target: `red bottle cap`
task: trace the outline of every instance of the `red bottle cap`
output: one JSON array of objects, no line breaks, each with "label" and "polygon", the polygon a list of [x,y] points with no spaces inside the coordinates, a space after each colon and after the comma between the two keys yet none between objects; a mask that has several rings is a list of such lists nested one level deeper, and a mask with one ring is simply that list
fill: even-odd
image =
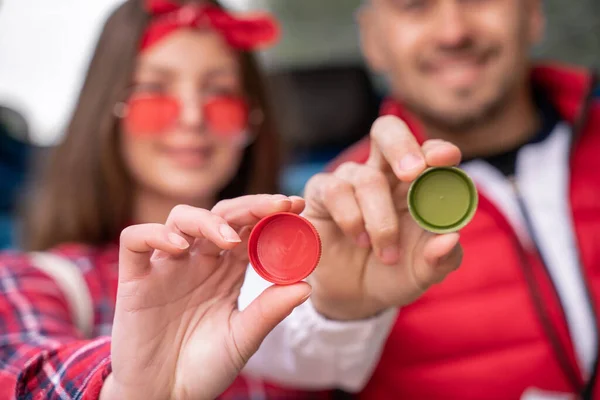
[{"label": "red bottle cap", "polygon": [[317,231],[309,221],[298,215],[290,213],[277,213],[264,218],[254,227],[249,238],[248,251],[250,262],[258,274],[267,281],[280,285],[288,285],[301,281],[310,275],[316,267],[319,261],[321,253],[321,241]]}]

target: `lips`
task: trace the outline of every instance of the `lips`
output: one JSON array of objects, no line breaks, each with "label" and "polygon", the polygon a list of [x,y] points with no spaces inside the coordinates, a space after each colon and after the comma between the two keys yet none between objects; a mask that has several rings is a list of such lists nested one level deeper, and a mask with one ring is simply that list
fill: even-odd
[{"label": "lips", "polygon": [[434,73],[440,81],[441,81],[447,86],[456,86],[460,87],[470,85],[477,81],[480,74],[483,68],[482,66],[474,63],[452,63],[441,68],[437,69]]},{"label": "lips", "polygon": [[460,87],[471,86],[477,83],[489,62],[494,52],[490,51],[485,51],[477,54],[465,55],[446,55],[439,57],[434,60],[424,63],[424,70],[438,80],[443,86],[454,87]]},{"label": "lips", "polygon": [[161,149],[161,153],[165,155],[170,160],[177,165],[182,167],[193,168],[202,167],[208,165],[211,160],[213,152],[212,148],[208,146],[189,146],[185,147],[179,146],[163,146]]}]

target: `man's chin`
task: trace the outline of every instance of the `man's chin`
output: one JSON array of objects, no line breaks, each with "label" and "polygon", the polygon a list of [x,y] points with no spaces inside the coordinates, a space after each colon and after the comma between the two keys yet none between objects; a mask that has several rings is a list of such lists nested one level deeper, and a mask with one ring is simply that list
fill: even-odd
[{"label": "man's chin", "polygon": [[486,123],[492,118],[499,113],[502,108],[498,107],[494,104],[488,106],[479,104],[470,105],[463,103],[456,104],[452,107],[433,109],[427,108],[416,109],[412,111],[424,122],[426,126],[430,126],[435,129],[452,133],[459,133],[472,130]]},{"label": "man's chin", "polygon": [[405,106],[424,122],[426,126],[430,126],[435,129],[452,133],[458,133],[474,129],[483,124],[485,124],[502,112],[505,108],[507,104],[508,96],[483,96],[473,92],[470,88],[458,91],[454,91],[450,94],[439,93],[435,96],[428,97],[437,99],[435,103],[415,102],[405,101]]}]

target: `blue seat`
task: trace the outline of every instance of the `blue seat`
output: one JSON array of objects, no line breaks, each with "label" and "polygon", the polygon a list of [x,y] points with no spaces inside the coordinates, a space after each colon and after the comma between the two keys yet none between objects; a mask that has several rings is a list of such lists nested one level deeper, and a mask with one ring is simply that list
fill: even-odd
[{"label": "blue seat", "polygon": [[14,225],[13,216],[8,214],[2,214],[0,217],[0,250],[3,250],[13,248],[16,246],[16,242]]},{"label": "blue seat", "polygon": [[289,195],[301,195],[307,181],[315,174],[322,171],[327,164],[345,148],[364,137],[378,114],[381,97],[369,73],[362,63],[351,63],[336,65],[305,65],[271,70],[268,75],[269,84],[274,100],[274,111],[280,123],[279,129],[288,152],[281,182],[282,191]]},{"label": "blue seat", "polygon": [[18,113],[0,106],[0,249],[16,247],[16,214],[19,201],[28,171],[29,161],[33,146],[27,143],[26,125]]}]

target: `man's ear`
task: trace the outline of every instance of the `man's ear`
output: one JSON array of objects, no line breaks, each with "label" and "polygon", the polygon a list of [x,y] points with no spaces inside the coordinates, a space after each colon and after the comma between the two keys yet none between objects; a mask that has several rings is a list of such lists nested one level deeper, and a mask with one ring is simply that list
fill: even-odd
[{"label": "man's ear", "polygon": [[543,39],[545,34],[546,24],[546,20],[544,12],[543,5],[541,0],[527,0],[527,6],[529,7],[528,14],[528,24],[529,28],[528,33],[530,44],[533,45],[539,44]]},{"label": "man's ear", "polygon": [[381,41],[379,40],[379,33],[376,24],[376,16],[372,5],[367,2],[357,10],[356,15],[360,33],[360,44],[363,55],[368,65],[374,72],[379,73],[385,72],[385,60],[381,46]]}]

